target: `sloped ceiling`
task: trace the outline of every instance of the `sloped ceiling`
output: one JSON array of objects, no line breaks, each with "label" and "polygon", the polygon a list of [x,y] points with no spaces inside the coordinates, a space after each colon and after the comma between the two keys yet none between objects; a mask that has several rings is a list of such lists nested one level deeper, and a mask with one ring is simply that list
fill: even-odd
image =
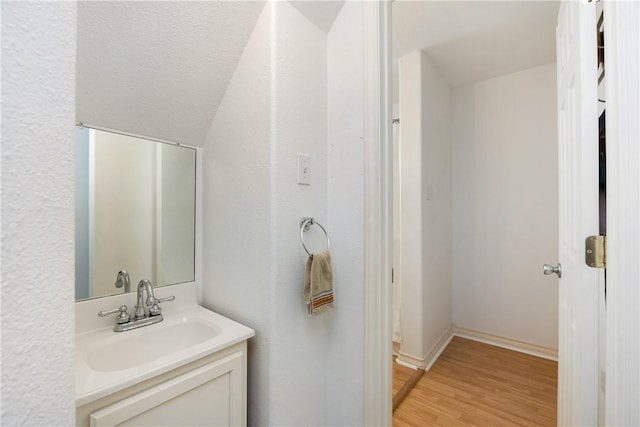
[{"label": "sloped ceiling", "polygon": [[81,1],[78,6],[77,95],[77,121],[197,146],[202,145],[206,135],[244,48],[264,6],[265,1],[182,1],[178,2],[114,1],[99,2]]},{"label": "sloped ceiling", "polygon": [[[459,86],[555,61],[555,30],[559,1],[420,1],[396,0],[393,4],[393,53],[396,75],[398,57],[417,49],[423,49],[431,58],[452,87]],[[396,76],[394,94],[397,98],[397,80]]]},{"label": "sloped ceiling", "polygon": [[334,22],[344,3],[344,1],[331,0],[323,0],[319,1],[311,0],[299,0],[297,1],[290,1],[291,4],[316,25],[326,34],[329,32]]}]

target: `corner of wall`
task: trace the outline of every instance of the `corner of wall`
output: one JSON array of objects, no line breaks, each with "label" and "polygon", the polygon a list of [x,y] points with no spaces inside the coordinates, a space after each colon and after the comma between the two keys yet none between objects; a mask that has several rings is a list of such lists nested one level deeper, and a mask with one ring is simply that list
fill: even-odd
[{"label": "corner of wall", "polygon": [[403,332],[402,355],[424,362],[438,352],[442,339],[452,327],[452,242],[451,229],[452,196],[450,123],[451,119],[451,90],[445,78],[440,74],[429,57],[419,50],[401,57],[400,62],[400,88],[401,142],[400,178],[402,182],[401,207],[401,252],[412,256],[403,256],[401,261],[402,289],[402,315]]},{"label": "corner of wall", "polygon": [[270,179],[271,85],[271,52],[273,48],[271,7],[267,6],[262,11],[244,49],[208,132],[202,151],[202,254],[201,300],[203,305],[250,327],[256,331],[256,336],[249,341],[248,398],[248,419],[250,425],[269,424],[270,416],[269,390],[270,341],[271,279],[272,263],[270,239],[271,219],[270,201],[271,197]]},{"label": "corner of wall", "polygon": [[362,365],[364,358],[364,247],[364,228],[362,224],[364,216],[364,93],[363,56],[364,36],[363,7],[362,2],[345,2],[328,34],[327,43],[327,162],[328,172],[327,205],[328,225],[332,238],[332,249],[336,297],[336,306],[329,329],[325,409],[327,425],[362,425],[364,421],[364,371]]},{"label": "corner of wall", "polygon": [[402,338],[401,353],[420,360],[425,354],[423,333],[424,327],[423,292],[424,294],[422,265],[423,251],[422,237],[423,233],[423,190],[422,167],[423,134],[422,119],[422,72],[421,51],[415,51],[400,57],[399,62],[399,114],[401,118],[400,129],[400,167],[399,174],[401,183],[400,208],[400,263],[402,313],[401,320]]},{"label": "corner of wall", "polygon": [[[362,99],[360,26],[354,24],[361,16],[359,3],[344,5],[337,22],[346,12],[350,18],[334,25],[328,37],[287,2],[273,2],[265,8],[247,45],[210,129],[204,148],[204,235],[203,303],[257,330],[249,349],[249,424],[284,425],[319,423],[339,423],[362,424],[362,403],[353,400],[362,395],[361,353],[342,343],[362,340],[362,315],[355,309],[362,300],[361,287],[354,285],[364,280],[359,257],[363,250],[363,234],[354,224],[361,223],[363,212],[362,175],[363,165],[362,144]],[[298,222],[302,216],[314,216],[327,228],[332,238],[336,298],[340,301],[334,311],[320,317],[308,317],[302,298],[302,278],[306,255],[300,244]],[[309,187],[296,184],[296,153],[311,155],[312,183]],[[338,32],[348,38],[337,41]],[[247,268],[247,260],[251,260],[253,268]]]},{"label": "corner of wall", "polygon": [[425,332],[425,350],[452,325],[452,209],[453,190],[452,185],[451,120],[451,89],[447,81],[427,54],[421,51],[422,77],[422,109],[423,147],[422,167],[423,191],[422,195],[423,205],[423,240],[424,250],[422,263],[424,281],[426,288],[424,296],[424,309],[431,313]]}]

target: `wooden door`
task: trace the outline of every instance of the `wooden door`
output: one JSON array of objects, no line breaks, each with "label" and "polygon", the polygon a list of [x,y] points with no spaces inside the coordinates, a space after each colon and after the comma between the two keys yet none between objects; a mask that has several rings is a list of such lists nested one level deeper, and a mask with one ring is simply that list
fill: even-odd
[{"label": "wooden door", "polygon": [[559,324],[558,425],[577,426],[596,425],[598,421],[599,305],[599,282],[603,271],[586,266],[584,256],[584,241],[587,236],[597,235],[599,231],[598,188],[598,126],[597,101],[596,17],[595,4],[587,4],[577,1],[563,1],[560,7],[557,30],[558,90],[559,156],[559,208],[559,249],[562,276],[559,282]]}]

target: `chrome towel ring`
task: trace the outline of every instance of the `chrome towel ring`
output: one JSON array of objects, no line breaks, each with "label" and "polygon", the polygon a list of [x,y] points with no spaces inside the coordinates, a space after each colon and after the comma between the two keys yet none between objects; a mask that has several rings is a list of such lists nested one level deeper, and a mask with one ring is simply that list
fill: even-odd
[{"label": "chrome towel ring", "polygon": [[305,244],[304,239],[304,232],[308,231],[312,225],[317,225],[324,233],[326,237],[327,243],[327,251],[330,250],[330,240],[327,232],[323,226],[312,217],[303,217],[300,221],[300,239],[303,246],[308,255],[311,255]]}]

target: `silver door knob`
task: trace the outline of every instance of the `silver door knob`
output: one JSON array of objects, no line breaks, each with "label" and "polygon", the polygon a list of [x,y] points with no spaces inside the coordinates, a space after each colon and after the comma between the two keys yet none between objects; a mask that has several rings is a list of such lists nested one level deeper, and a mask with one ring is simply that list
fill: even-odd
[{"label": "silver door knob", "polygon": [[557,274],[558,278],[561,278],[561,265],[559,262],[557,266],[553,266],[548,264],[544,264],[543,267],[543,272],[545,275],[556,274]]}]

